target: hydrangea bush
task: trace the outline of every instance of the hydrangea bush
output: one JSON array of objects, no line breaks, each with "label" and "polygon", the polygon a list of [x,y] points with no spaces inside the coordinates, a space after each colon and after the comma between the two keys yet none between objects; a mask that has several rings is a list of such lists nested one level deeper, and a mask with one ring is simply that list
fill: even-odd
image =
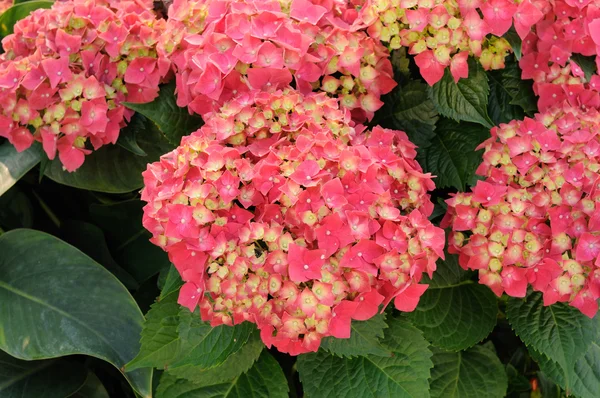
[{"label": "hydrangea bush", "polygon": [[124,127],[133,112],[122,105],[124,101],[139,103],[150,102],[158,95],[158,86],[169,70],[169,62],[157,55],[156,47],[158,40],[165,28],[165,20],[158,20],[149,9],[149,2],[96,0],[57,1],[49,11],[40,9],[15,24],[14,33],[4,38],[2,44],[5,52],[0,58],[0,85],[2,89],[0,131],[20,151],[29,148],[34,140],[41,142],[48,158],[53,160],[57,153],[66,170],[73,171],[79,168],[90,151],[85,145],[88,141],[95,150],[104,145],[117,142],[120,128]]},{"label": "hydrangea bush", "polygon": [[600,5],[590,0],[96,0],[18,1],[0,4],[0,396],[229,397],[447,397],[451,396],[596,398],[600,389],[600,327],[597,316],[600,287],[600,101],[599,89]]}]

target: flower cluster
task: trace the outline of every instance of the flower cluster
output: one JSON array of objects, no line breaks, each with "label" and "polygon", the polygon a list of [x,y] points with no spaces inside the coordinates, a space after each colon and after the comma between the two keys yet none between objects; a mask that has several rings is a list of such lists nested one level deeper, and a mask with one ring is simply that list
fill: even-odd
[{"label": "flower cluster", "polygon": [[578,108],[562,106],[537,115],[536,119],[512,122],[492,129],[492,137],[480,146],[486,149],[478,173],[488,178],[484,181],[479,181],[470,193],[460,193],[448,200],[449,210],[441,226],[452,226],[453,231],[449,238],[449,252],[458,253],[462,267],[478,270],[481,283],[488,285],[499,296],[503,291],[512,296],[523,297],[529,284],[537,291],[543,292],[544,303],[567,302],[592,318],[597,311],[600,292],[600,115],[596,108],[584,112]]},{"label": "flower cluster", "polygon": [[388,43],[390,48],[408,47],[410,54],[416,54],[415,60],[424,79],[432,85],[441,79],[448,66],[455,81],[468,76],[467,59],[469,55],[475,56],[486,70],[504,68],[504,60],[511,48],[508,42],[500,36],[506,33],[514,22],[517,32],[521,35],[526,34],[534,24],[542,18],[542,4],[536,4],[537,0],[525,0],[518,2],[510,0],[367,0],[361,9],[358,22],[367,26],[369,35]]},{"label": "flower cluster", "polygon": [[596,65],[600,63],[598,56],[600,44],[600,9],[596,2],[568,0],[551,1],[543,19],[534,25],[534,30],[524,38],[522,50],[523,54],[520,64],[523,79],[533,79],[535,91],[539,98],[538,108],[543,111],[558,103],[568,99],[573,106],[596,107],[600,106],[600,98],[598,94],[600,87],[600,76],[595,74],[591,79],[584,74],[584,57],[595,57]]},{"label": "flower cluster", "polygon": [[165,20],[157,20],[152,12],[152,1],[74,0],[67,2],[56,2],[51,9],[39,9],[15,25],[13,34],[5,38],[2,43],[6,52],[0,57],[0,136],[6,137],[20,151],[29,147],[34,140],[41,141],[48,157],[53,160],[57,151],[64,168],[72,172],[83,164],[85,155],[105,144],[116,142],[120,129],[132,113],[120,103],[124,102],[150,102],[157,96],[159,83],[168,73],[170,66],[167,60],[159,59],[156,50],[156,43],[165,25]]},{"label": "flower cluster", "polygon": [[148,202],[144,209],[143,225],[153,234],[153,242],[166,250],[185,281],[178,301],[192,310],[199,304],[202,318],[213,325],[232,324],[248,321],[256,323],[265,344],[294,355],[317,350],[323,337],[349,338],[351,320],[367,320],[393,299],[398,310],[413,311],[427,286],[419,283],[423,272],[433,273],[437,257],[443,256],[444,233],[426,219],[434,208],[426,192],[434,188],[431,176],[424,174],[414,159],[417,152],[404,133],[375,127],[370,133],[352,122],[349,110],[339,107],[339,102],[325,93],[302,95],[294,89],[287,89],[270,92],[248,92],[227,103],[219,113],[213,113],[201,129],[183,139],[180,147],[162,157],[145,172],[142,199]]},{"label": "flower cluster", "polygon": [[342,106],[353,111],[354,119],[360,121],[368,120],[381,105],[380,97],[396,86],[387,49],[377,40],[370,37],[363,31],[354,30],[346,20],[351,18],[343,7],[334,2],[257,0],[250,1],[232,0],[213,2],[202,0],[178,0],[170,7],[167,31],[159,46],[160,55],[171,60],[176,73],[178,106],[188,106],[191,111],[203,115],[216,111],[237,93],[268,88],[284,88],[294,80],[296,88],[303,94],[319,89],[341,99]]}]

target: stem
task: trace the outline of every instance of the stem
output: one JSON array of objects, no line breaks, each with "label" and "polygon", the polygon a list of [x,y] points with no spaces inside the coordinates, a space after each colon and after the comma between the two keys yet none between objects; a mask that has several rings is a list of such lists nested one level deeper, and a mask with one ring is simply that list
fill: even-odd
[{"label": "stem", "polygon": [[61,223],[59,219],[42,198],[34,191],[32,191],[33,194],[36,198],[44,211],[55,225],[58,229],[59,227],[60,229]]}]

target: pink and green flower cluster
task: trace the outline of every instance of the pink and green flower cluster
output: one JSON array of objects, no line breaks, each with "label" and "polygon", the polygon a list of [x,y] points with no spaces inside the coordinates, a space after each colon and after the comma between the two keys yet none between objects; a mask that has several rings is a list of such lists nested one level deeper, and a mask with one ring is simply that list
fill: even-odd
[{"label": "pink and green flower cluster", "polygon": [[340,100],[343,107],[352,110],[355,120],[362,121],[372,118],[374,112],[381,107],[380,97],[396,87],[388,52],[377,38],[372,38],[364,31],[356,29],[345,20],[357,12],[345,9],[345,4],[328,1],[312,2],[305,0],[283,1],[235,1],[178,0],[170,7],[166,33],[159,46],[161,56],[172,61],[177,81],[178,106],[188,106],[191,111],[203,115],[213,112],[238,93],[247,91],[287,87],[293,81],[297,90],[303,94],[316,90],[326,92]]},{"label": "pink and green flower cluster", "polygon": [[593,57],[597,68],[600,63],[598,55],[600,47],[600,6],[597,2],[586,0],[558,0],[551,2],[543,18],[535,24],[532,31],[523,39],[523,56],[520,62],[523,79],[534,79],[534,91],[540,96],[538,107],[543,111],[567,99],[572,105],[587,108],[600,107],[600,77],[597,73],[586,77],[583,57]]},{"label": "pink and green flower cluster", "polygon": [[467,57],[472,56],[478,59],[484,69],[504,69],[504,59],[512,50],[507,40],[502,37],[510,28],[513,23],[519,36],[525,37],[533,25],[543,17],[543,10],[547,3],[545,0],[397,0],[369,0],[357,2],[361,12],[356,24],[366,27],[370,36],[387,43],[391,50],[406,46],[413,55],[424,79],[432,86],[444,76],[445,69],[449,67],[455,81],[468,76]]},{"label": "pink and green flower cluster", "polygon": [[178,301],[192,310],[198,305],[203,319],[214,325],[253,322],[259,327],[264,343],[294,355],[317,350],[323,337],[349,338],[351,320],[368,320],[392,300],[400,311],[413,311],[427,286],[419,283],[424,272],[432,275],[438,257],[443,257],[444,233],[427,219],[434,208],[427,192],[435,187],[429,174],[424,174],[415,159],[415,147],[402,132],[375,127],[371,132],[351,121],[351,112],[325,93],[303,95],[291,88],[274,91],[254,91],[242,94],[224,105],[219,113],[213,113],[204,127],[182,140],[181,146],[150,166],[144,174],[145,187],[141,196],[146,202],[143,224],[153,235],[153,242],[166,250],[185,281]]},{"label": "pink and green flower cluster", "polygon": [[57,153],[65,169],[72,172],[80,167],[91,148],[97,149],[103,145],[116,143],[119,133],[132,113],[123,106],[122,102],[150,102],[157,96],[159,84],[169,71],[169,61],[158,57],[156,45],[165,27],[165,20],[157,20],[152,10],[152,2],[141,1],[74,0],[66,2],[56,2],[51,9],[39,9],[15,25],[13,34],[6,37],[2,43],[5,53],[0,56],[0,136],[4,136],[20,151],[29,148],[34,141],[40,141],[49,159],[54,159]]},{"label": "pink and green flower cluster", "polygon": [[449,238],[449,252],[458,253],[462,267],[479,271],[480,282],[487,285],[499,296],[504,292],[511,296],[524,297],[528,286],[543,293],[545,305],[566,301],[592,318],[597,312],[600,293],[600,114],[596,108],[585,111],[564,104],[537,115],[535,119],[511,122],[492,129],[492,137],[481,145],[485,152],[478,173],[486,178],[475,186],[470,193],[460,193],[448,200],[449,209],[441,226],[451,226],[453,231]]}]

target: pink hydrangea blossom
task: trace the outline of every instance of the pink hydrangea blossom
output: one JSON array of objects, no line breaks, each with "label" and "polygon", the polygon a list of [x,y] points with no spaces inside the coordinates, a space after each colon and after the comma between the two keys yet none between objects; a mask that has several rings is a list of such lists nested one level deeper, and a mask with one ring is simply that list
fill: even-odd
[{"label": "pink hydrangea blossom", "polygon": [[169,61],[157,57],[156,45],[165,25],[165,20],[157,20],[152,11],[152,1],[74,0],[66,2],[56,2],[51,9],[40,9],[16,23],[13,34],[3,39],[2,44],[6,52],[0,56],[0,117],[3,127],[0,131],[19,151],[26,149],[36,140],[41,142],[49,159],[54,159],[57,153],[65,169],[72,172],[80,167],[86,155],[104,145],[116,142],[121,128],[133,113],[122,105],[122,101],[137,102],[150,102],[157,96],[159,84],[169,71]]},{"label": "pink hydrangea blossom", "polygon": [[229,0],[220,2],[211,2],[203,0],[178,0],[170,7],[166,33],[158,46],[161,56],[172,61],[177,80],[177,97],[179,106],[188,106],[191,111],[203,115],[213,112],[238,93],[254,90],[284,88],[293,82],[303,95],[317,89],[341,98],[342,106],[351,110],[356,121],[368,120],[381,105],[380,96],[392,90],[395,85],[388,51],[379,41],[370,37],[363,31],[356,30],[346,20],[350,18],[337,3],[300,0],[286,2],[258,0],[252,1]]},{"label": "pink hydrangea blossom", "polygon": [[233,324],[248,321],[256,323],[265,344],[294,355],[317,350],[323,337],[349,338],[351,320],[367,320],[393,299],[398,310],[413,311],[427,285],[419,284],[424,271],[430,274],[435,270],[437,258],[443,256],[444,233],[426,218],[434,210],[427,191],[435,188],[430,175],[424,174],[415,159],[415,147],[402,132],[375,127],[370,131],[352,121],[350,112],[325,93],[303,95],[287,88],[273,92],[248,92],[225,104],[219,113],[213,113],[200,130],[183,139],[180,147],[149,166],[144,175],[145,186],[141,198],[146,201],[143,224],[153,235],[152,242],[165,249],[185,282],[178,301],[192,310],[199,305],[202,319],[214,325]]},{"label": "pink hydrangea blossom", "polygon": [[597,300],[600,296],[600,212],[600,114],[597,109],[583,110],[564,103],[531,119],[511,122],[492,129],[492,137],[479,147],[485,149],[482,163],[476,172],[487,179],[478,182],[470,193],[459,193],[447,201],[449,210],[442,223],[443,227],[451,226],[453,231],[449,238],[449,252],[458,253],[461,266],[478,271],[481,283],[486,284],[499,296],[504,292],[511,296],[524,297],[528,286],[543,293],[544,303],[567,302],[592,318],[598,310]]},{"label": "pink hydrangea blossom", "polygon": [[594,2],[556,0],[548,3],[544,10],[543,18],[538,21],[529,29],[522,29],[519,33],[523,39],[523,56],[520,62],[523,79],[534,79],[534,92],[539,96],[538,109],[543,111],[568,99],[573,106],[579,106],[583,109],[600,106],[600,75],[594,74],[591,78],[585,75],[580,59],[573,58],[576,55],[595,58],[596,65],[600,64],[599,52],[600,46],[600,7]]},{"label": "pink hydrangea blossom", "polygon": [[507,41],[502,37],[514,23],[519,34],[527,34],[532,26],[542,18],[546,0],[488,0],[476,1],[462,0],[456,1],[436,0],[428,1],[406,0],[367,0],[358,2],[359,14],[352,24],[360,28],[366,28],[370,36],[385,42],[392,49],[407,47],[410,54],[414,54],[416,63],[424,79],[430,86],[440,80],[448,66],[455,81],[468,76],[467,59],[469,55],[475,56],[486,70],[504,68],[504,59],[512,49]]}]

